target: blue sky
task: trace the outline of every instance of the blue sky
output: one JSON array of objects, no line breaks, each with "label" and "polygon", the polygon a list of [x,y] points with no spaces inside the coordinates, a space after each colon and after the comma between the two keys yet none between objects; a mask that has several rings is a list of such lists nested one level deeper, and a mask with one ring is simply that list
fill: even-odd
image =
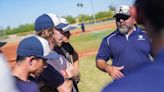
[{"label": "blue sky", "polygon": [[[11,28],[16,27],[22,24],[30,23],[34,23],[35,19],[39,16],[44,13],[54,13],[61,17],[61,16],[65,16],[70,15],[75,17],[76,16],[80,14],[86,14],[91,15],[93,12],[91,6],[91,2],[93,1],[94,10],[95,12],[108,10],[108,6],[110,5],[117,6],[123,4],[133,5],[133,0],[0,0],[0,28],[5,28],[8,26],[13,27]],[[77,3],[83,3],[83,8],[77,7]]]}]

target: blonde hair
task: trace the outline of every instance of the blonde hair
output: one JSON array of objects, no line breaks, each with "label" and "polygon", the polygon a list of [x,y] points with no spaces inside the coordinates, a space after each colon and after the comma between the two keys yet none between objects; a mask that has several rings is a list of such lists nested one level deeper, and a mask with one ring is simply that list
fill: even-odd
[{"label": "blonde hair", "polygon": [[49,44],[51,49],[53,49],[54,46],[56,41],[55,40],[54,36],[55,36],[54,30],[55,32],[56,29],[52,27],[35,33],[36,35],[41,37],[47,40]]}]

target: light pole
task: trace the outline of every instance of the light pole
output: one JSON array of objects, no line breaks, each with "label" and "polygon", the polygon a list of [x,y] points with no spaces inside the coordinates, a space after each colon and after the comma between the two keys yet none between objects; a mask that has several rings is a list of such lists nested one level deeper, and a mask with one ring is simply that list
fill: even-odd
[{"label": "light pole", "polygon": [[91,0],[91,5],[93,16],[92,14],[94,22],[96,25],[96,19],[95,15],[94,4],[93,0]]},{"label": "light pole", "polygon": [[[77,7],[82,8],[84,6],[83,3],[77,3]],[[82,19],[82,23],[84,20],[83,15],[82,17],[81,15]]]}]

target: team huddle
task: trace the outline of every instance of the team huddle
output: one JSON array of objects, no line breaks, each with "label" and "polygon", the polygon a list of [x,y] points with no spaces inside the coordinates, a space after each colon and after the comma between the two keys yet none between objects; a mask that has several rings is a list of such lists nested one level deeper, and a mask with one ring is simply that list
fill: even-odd
[{"label": "team huddle", "polygon": [[[102,71],[107,73],[113,78],[113,82],[108,84],[106,87],[102,88],[102,92],[163,92],[164,78],[164,74],[163,70],[164,62],[163,63],[164,57],[164,30],[163,32],[164,24],[164,0],[135,0],[134,6],[122,5],[116,8],[116,11],[113,17],[116,23],[117,29],[103,39],[99,48],[98,52],[96,56],[96,67]],[[77,84],[78,84],[80,80],[79,61],[78,53],[76,51],[69,42],[69,39],[71,35],[70,31],[76,28],[76,27],[70,25],[66,19],[58,17],[56,14],[51,13],[43,14],[36,18],[35,23],[35,34],[20,41],[20,42],[17,48],[17,52],[16,63],[14,67],[11,72],[11,76],[5,78],[10,88],[2,89],[3,92],[79,92]],[[5,61],[3,56],[3,52],[1,52],[0,57],[0,61]],[[9,72],[5,64],[1,64],[6,70],[6,72]],[[112,63],[111,65],[107,63],[112,58]],[[7,79],[11,79],[11,77],[14,78],[14,82]],[[138,26],[138,24],[143,26],[144,29]],[[0,47],[6,44],[2,43],[1,42]]]},{"label": "team huddle", "polygon": [[26,38],[22,40],[19,44],[17,48],[17,53],[16,64],[13,69],[12,72],[12,76],[14,77],[16,84],[16,88],[21,92],[41,92],[39,91],[46,92],[78,92],[78,89],[77,84],[80,80],[79,76],[78,55],[77,53],[69,42],[70,33],[69,31],[74,29],[77,27],[71,26],[70,26],[65,18],[61,18],[56,15],[51,13],[47,13],[40,16],[36,19],[35,24],[35,29],[36,31],[34,35]]}]

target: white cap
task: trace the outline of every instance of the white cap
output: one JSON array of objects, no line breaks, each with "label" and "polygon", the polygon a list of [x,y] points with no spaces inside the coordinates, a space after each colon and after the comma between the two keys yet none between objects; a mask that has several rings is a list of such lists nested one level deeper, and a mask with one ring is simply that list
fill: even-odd
[{"label": "white cap", "polygon": [[127,15],[130,16],[130,7],[127,5],[122,5],[116,8],[116,15],[115,13],[114,17],[121,14],[123,15]]},{"label": "white cap", "polygon": [[72,30],[76,28],[75,26],[71,26],[65,18],[59,18],[61,23],[66,25],[64,26],[66,27],[64,27],[61,29],[65,32]]}]

